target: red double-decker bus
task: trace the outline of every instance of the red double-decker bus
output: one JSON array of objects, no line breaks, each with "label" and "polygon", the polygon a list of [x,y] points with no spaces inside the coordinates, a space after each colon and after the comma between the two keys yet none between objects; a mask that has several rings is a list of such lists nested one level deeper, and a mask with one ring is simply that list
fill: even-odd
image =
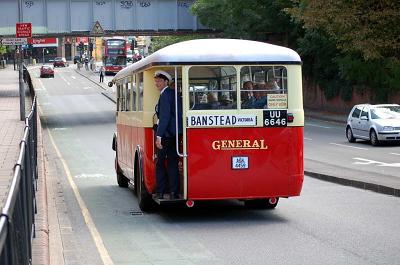
[{"label": "red double-decker bus", "polygon": [[122,38],[111,38],[109,39],[105,39],[104,42],[104,50],[103,63],[105,67],[105,73],[108,74],[112,73],[116,73],[123,69],[126,65],[127,63],[126,40]]},{"label": "red double-decker bus", "polygon": [[[147,210],[159,204],[183,201],[191,208],[195,201],[236,199],[244,202],[245,206],[269,209],[276,207],[279,199],[300,195],[304,178],[303,155],[303,137],[304,115],[302,97],[301,59],[295,51],[284,47],[254,41],[223,39],[209,39],[183,42],[166,47],[120,71],[112,81],[117,87],[117,109],[116,116],[117,130],[113,139],[113,148],[116,152],[115,167],[119,186],[126,187],[131,184],[137,194],[140,208]],[[174,77],[175,103],[181,102],[182,112],[183,136],[177,138],[176,152],[180,157],[180,199],[168,198],[158,199],[152,196],[157,185],[155,169],[156,157],[155,134],[153,130],[156,105],[160,94],[154,83],[154,76],[157,70],[164,70]]]}]

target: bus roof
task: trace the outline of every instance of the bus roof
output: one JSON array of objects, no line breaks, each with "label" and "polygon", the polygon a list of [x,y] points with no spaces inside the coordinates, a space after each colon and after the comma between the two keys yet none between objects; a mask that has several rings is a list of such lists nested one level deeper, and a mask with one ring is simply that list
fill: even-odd
[{"label": "bus roof", "polygon": [[151,66],[160,65],[181,65],[186,64],[190,65],[221,64],[247,64],[251,63],[280,64],[301,64],[301,58],[295,51],[288,48],[267,43],[247,40],[231,39],[198,39],[178,43],[165,47],[145,58],[123,69],[114,77],[113,81],[123,78],[131,73]]}]

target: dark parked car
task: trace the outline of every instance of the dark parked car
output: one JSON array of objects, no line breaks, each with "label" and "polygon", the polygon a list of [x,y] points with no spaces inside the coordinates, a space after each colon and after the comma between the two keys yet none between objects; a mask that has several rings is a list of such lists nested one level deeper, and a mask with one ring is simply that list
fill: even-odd
[{"label": "dark parked car", "polygon": [[42,67],[41,65],[40,72],[40,76],[41,78],[46,77],[53,77],[54,79],[54,71],[53,66],[49,65],[43,65]]},{"label": "dark parked car", "polygon": [[65,58],[59,57],[57,57],[55,58],[53,63],[54,67],[68,67],[69,65]]}]

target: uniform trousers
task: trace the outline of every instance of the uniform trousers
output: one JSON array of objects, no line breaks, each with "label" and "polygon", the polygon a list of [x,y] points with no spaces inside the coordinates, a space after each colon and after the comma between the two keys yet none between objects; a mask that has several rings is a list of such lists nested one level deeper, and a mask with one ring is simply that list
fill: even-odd
[{"label": "uniform trousers", "polygon": [[[158,149],[157,154],[156,170],[157,188],[157,193],[163,193],[161,194],[172,192],[179,195],[179,179],[178,160],[178,156],[176,152],[176,140],[175,136],[173,137],[162,137],[161,143],[163,147],[162,149]],[[169,183],[169,189],[166,188]]]}]

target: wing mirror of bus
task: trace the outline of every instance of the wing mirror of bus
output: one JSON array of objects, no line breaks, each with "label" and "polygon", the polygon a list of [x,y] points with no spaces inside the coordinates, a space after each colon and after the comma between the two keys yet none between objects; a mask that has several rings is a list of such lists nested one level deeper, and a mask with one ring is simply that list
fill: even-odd
[{"label": "wing mirror of bus", "polygon": [[110,87],[114,86],[113,85],[113,82],[109,82],[108,85]]}]

